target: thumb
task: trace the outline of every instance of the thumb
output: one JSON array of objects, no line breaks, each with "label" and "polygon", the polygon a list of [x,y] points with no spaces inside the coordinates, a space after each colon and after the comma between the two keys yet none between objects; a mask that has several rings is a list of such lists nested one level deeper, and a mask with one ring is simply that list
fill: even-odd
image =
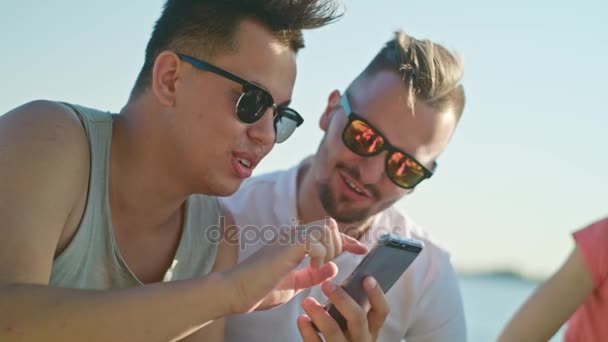
[{"label": "thumb", "polygon": [[337,266],[332,262],[330,262],[317,269],[311,267],[307,267],[303,269],[299,270],[294,273],[294,290],[297,291],[315,286],[320,284],[327,280],[333,278],[337,274],[338,270]]}]

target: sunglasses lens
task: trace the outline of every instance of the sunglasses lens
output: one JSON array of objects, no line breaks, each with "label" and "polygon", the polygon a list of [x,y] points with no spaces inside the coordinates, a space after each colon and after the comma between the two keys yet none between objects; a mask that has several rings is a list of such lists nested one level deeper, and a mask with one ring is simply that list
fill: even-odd
[{"label": "sunglasses lens", "polygon": [[355,119],[350,122],[350,123],[346,128],[343,135],[343,140],[346,146],[354,153],[363,156],[367,156],[376,154],[382,150],[384,146],[384,139],[379,135],[368,125],[363,121]]},{"label": "sunglasses lens", "polygon": [[299,125],[297,118],[300,116],[296,112],[289,108],[281,108],[274,122],[275,129],[276,135],[275,143],[281,143],[288,139]]},{"label": "sunglasses lens", "polygon": [[240,121],[247,124],[251,124],[259,120],[263,116],[266,111],[272,104],[269,94],[260,89],[249,89],[242,94],[237,104],[236,112]]},{"label": "sunglasses lens", "polygon": [[388,177],[398,185],[405,188],[412,188],[425,178],[425,172],[423,167],[419,163],[399,152],[393,152],[387,160],[386,170]]}]

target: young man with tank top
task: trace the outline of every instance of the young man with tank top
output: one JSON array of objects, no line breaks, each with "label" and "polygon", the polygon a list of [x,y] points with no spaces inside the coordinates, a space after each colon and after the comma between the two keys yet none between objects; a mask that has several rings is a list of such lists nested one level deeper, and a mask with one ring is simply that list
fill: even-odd
[{"label": "young man with tank top", "polygon": [[[115,341],[222,340],[223,316],[281,304],[304,287],[316,284],[336,274],[335,265],[327,262],[344,251],[365,253],[364,246],[338,232],[334,221],[321,225],[328,238],[319,241],[307,236],[305,228],[298,228],[295,243],[270,245],[246,263],[235,267],[237,245],[225,239],[217,244],[206,238],[224,228],[219,225],[220,209],[214,197],[232,194],[274,144],[285,140],[303,120],[296,111],[288,107],[296,75],[295,53],[303,47],[302,30],[322,26],[336,18],[335,5],[329,0],[266,1],[168,0],[147,47],[145,61],[128,102],[119,113],[109,113],[78,105],[38,100],[21,106],[0,117],[0,341]],[[291,271],[308,253],[314,266],[300,272]]]}]

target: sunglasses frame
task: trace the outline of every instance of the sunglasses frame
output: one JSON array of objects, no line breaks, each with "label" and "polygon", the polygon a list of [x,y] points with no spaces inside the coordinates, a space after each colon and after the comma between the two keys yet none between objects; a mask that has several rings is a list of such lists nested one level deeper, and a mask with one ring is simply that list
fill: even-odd
[{"label": "sunglasses frame", "polygon": [[[300,126],[304,121],[303,117],[294,109],[286,106],[277,106],[272,96],[269,92],[257,85],[225,70],[215,66],[209,63],[188,55],[176,53],[178,57],[198,69],[211,72],[230,80],[240,84],[242,87],[242,93],[236,103],[235,108],[235,113],[239,121],[245,125],[249,125],[253,124],[262,118],[263,115],[254,121],[250,122],[246,122],[241,119],[238,114],[238,108],[241,101],[247,92],[251,90],[257,90],[264,94],[271,104],[267,107],[273,109],[273,126],[275,130],[275,142],[277,138],[277,123],[283,116],[296,122],[296,128]],[[291,136],[292,132],[289,136],[281,141],[282,142],[286,140]]]},{"label": "sunglasses frame", "polygon": [[[404,151],[392,145],[382,132],[368,121],[353,111],[348,100],[346,92],[345,94],[341,96],[341,104],[347,117],[348,121],[342,133],[342,140],[344,145],[353,153],[359,156],[366,157],[376,156],[385,151],[387,152],[385,160],[385,169],[384,171],[388,178],[396,185],[405,189],[412,189],[426,179],[430,179],[434,173],[412,156]],[[363,154],[353,150],[346,141],[347,132],[353,121],[357,120],[362,122],[373,130],[374,134],[382,138],[384,142],[383,147],[377,151],[369,154]],[[407,187],[396,182],[388,172],[388,164],[392,155],[396,153],[399,153],[418,164],[422,168],[424,175],[416,182],[412,185]],[[433,165],[433,169],[436,169],[438,164],[434,160]]]}]

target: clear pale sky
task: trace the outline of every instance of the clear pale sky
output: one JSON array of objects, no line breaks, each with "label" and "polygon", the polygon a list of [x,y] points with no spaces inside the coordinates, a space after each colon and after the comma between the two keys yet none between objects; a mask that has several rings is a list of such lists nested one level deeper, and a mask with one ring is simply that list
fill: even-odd
[{"label": "clear pale sky", "polygon": [[[345,88],[395,30],[401,28],[419,38],[430,38],[458,51],[465,59],[465,83],[468,99],[463,120],[449,148],[441,158],[439,172],[412,195],[399,203],[417,221],[428,228],[450,250],[457,267],[464,270],[510,267],[528,274],[544,275],[557,268],[572,246],[570,232],[608,213],[608,136],[608,112],[606,108],[608,68],[608,25],[603,18],[608,11],[607,2],[598,0],[562,1],[526,1],[492,2],[477,0],[449,1],[345,0],[347,11],[343,19],[323,29],[306,33],[307,47],[298,56],[299,72],[293,104],[307,120],[290,141],[276,147],[255,173],[288,167],[315,150],[321,136],[317,121],[330,91]],[[161,10],[163,0],[97,1],[58,0],[52,1],[4,0],[0,14],[0,83],[0,114],[26,101],[41,98],[68,101],[117,112],[124,104],[143,61],[143,52],[153,25]]]}]

